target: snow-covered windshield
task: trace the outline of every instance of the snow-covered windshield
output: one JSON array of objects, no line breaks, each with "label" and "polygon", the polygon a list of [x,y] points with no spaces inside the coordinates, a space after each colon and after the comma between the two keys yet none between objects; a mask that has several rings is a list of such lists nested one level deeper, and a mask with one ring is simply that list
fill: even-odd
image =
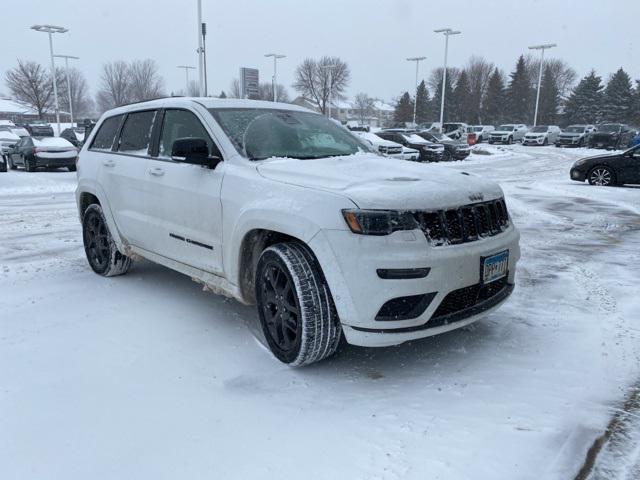
[{"label": "snow-covered windshield", "polygon": [[514,130],[514,126],[512,125],[502,125],[496,130],[501,131],[512,131]]},{"label": "snow-covered windshield", "polygon": [[548,131],[548,127],[544,126],[535,126],[531,131],[531,132],[536,133],[544,133]]},{"label": "snow-covered windshield", "polygon": [[585,127],[574,126],[570,126],[565,129],[564,132],[569,133],[584,133],[585,129]]},{"label": "snow-covered windshield", "polygon": [[620,130],[620,125],[614,124],[603,124],[605,125],[600,125],[597,130],[600,132],[613,133],[618,133]]},{"label": "snow-covered windshield", "polygon": [[352,155],[361,152],[372,152],[371,148],[347,130],[321,115],[308,112],[259,108],[215,108],[209,110],[240,153],[251,160],[261,160],[273,157],[283,157],[305,159],[312,159],[336,156]]},{"label": "snow-covered windshield", "polygon": [[416,144],[424,144],[428,143],[428,141],[416,134],[402,134],[402,135],[408,142]]}]

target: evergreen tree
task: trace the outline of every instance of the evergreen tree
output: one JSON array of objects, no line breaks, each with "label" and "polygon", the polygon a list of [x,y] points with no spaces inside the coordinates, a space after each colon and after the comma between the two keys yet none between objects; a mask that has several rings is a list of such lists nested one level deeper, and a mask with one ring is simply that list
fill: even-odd
[{"label": "evergreen tree", "polygon": [[418,124],[430,121],[433,121],[430,100],[429,93],[424,80],[422,80],[417,89],[416,98],[416,123]]},{"label": "evergreen tree", "polygon": [[618,122],[632,122],[633,112],[634,94],[630,77],[621,67],[610,79],[604,91],[604,113],[607,121]]},{"label": "evergreen tree", "polygon": [[596,124],[603,120],[603,90],[602,79],[592,70],[589,74],[583,78],[569,96],[566,103],[564,116],[566,124]]},{"label": "evergreen tree", "polygon": [[512,121],[525,123],[533,117],[533,111],[535,99],[533,90],[527,70],[524,56],[521,55],[517,61],[516,68],[510,75],[510,81],[507,90],[507,111],[509,116]]},{"label": "evergreen tree", "polygon": [[221,99],[227,98],[227,96],[223,89],[218,98],[222,98]]},{"label": "evergreen tree", "polygon": [[633,125],[637,127],[640,126],[640,80],[636,80],[636,86],[634,94],[635,99],[634,100],[633,108],[632,121]]},{"label": "evergreen tree", "polygon": [[452,94],[451,101],[451,118],[457,121],[470,122],[473,112],[474,103],[471,91],[468,74],[467,74],[466,70],[462,70],[459,76]]},{"label": "evergreen tree", "polygon": [[490,124],[497,126],[505,120],[505,111],[504,107],[505,103],[505,83],[503,75],[498,68],[495,68],[489,79],[487,90],[482,106],[482,116],[481,123]]},{"label": "evergreen tree", "polygon": [[555,125],[557,122],[557,116],[560,100],[559,90],[556,78],[549,66],[544,68],[544,72],[541,83],[538,116],[538,124],[545,125]]},{"label": "evergreen tree", "polygon": [[[447,75],[445,91],[445,104],[443,120],[445,122],[452,120],[455,120],[450,116],[451,108],[451,102],[453,94],[453,90],[451,82],[451,77],[449,69],[447,69]],[[439,119],[441,107],[442,91],[442,77],[440,77],[432,99],[432,105],[437,118]]]},{"label": "evergreen tree", "polygon": [[394,116],[394,122],[397,124],[407,122],[412,122],[413,118],[413,102],[408,92],[405,92],[399,99],[395,107]]}]

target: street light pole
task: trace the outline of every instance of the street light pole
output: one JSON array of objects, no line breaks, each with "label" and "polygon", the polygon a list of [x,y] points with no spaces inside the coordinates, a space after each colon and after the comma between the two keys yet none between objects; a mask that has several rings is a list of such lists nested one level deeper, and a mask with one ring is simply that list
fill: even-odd
[{"label": "street light pole", "polygon": [[441,98],[440,125],[441,131],[444,121],[444,116],[445,94],[446,86],[447,70],[448,52],[448,48],[449,36],[454,35],[461,34],[461,31],[455,31],[450,28],[445,28],[441,29],[434,30],[434,33],[443,33],[445,37],[445,48],[444,61],[443,80]]},{"label": "street light pole", "polygon": [[49,41],[51,65],[51,72],[53,85],[55,108],[56,119],[58,131],[58,136],[60,133],[60,126],[59,105],[57,91],[57,87],[55,67],[53,50],[52,35],[54,33],[64,33],[68,31],[66,28],[52,25],[34,25],[30,28],[39,32],[49,33]]},{"label": "street light pole", "polygon": [[273,63],[274,71],[272,79],[273,97],[273,102],[277,102],[277,60],[286,57],[286,55],[273,53],[268,53],[270,54],[265,54],[265,57],[273,57]]},{"label": "street light pole", "polygon": [[74,59],[78,61],[79,57],[67,55],[63,55],[54,55],[54,57],[61,58],[65,58],[65,69],[67,85],[67,91],[68,95],[69,107],[70,121],[73,127],[74,120],[73,113],[72,98],[70,80],[69,70],[69,66],[68,59]]},{"label": "street light pole", "polygon": [[544,56],[545,50],[552,48],[557,46],[557,44],[543,44],[541,45],[529,46],[528,48],[531,50],[540,50],[541,52],[540,62],[539,69],[535,108],[533,127],[537,126],[537,120],[540,94]]},{"label": "street light pole", "polygon": [[418,88],[418,76],[419,62],[426,59],[427,58],[423,56],[421,57],[413,57],[407,58],[407,61],[414,61],[416,64],[415,81],[416,89],[416,93],[414,102],[413,121],[414,127],[416,123],[417,102]]},{"label": "street light pole", "polygon": [[181,66],[177,66],[177,68],[181,68],[185,70],[186,82],[185,96],[189,96],[189,70],[195,70],[195,67],[186,65],[179,65]]},{"label": "street light pole", "polygon": [[198,56],[199,90],[199,96],[203,96],[204,88],[204,60],[203,62],[204,49],[202,31],[202,0],[197,0],[197,23],[198,45]]}]

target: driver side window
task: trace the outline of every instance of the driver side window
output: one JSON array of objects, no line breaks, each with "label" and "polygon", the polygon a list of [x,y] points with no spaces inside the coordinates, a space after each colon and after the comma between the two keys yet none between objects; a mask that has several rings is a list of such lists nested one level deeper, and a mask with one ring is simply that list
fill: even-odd
[{"label": "driver side window", "polygon": [[183,138],[200,138],[206,140],[209,150],[209,155],[222,158],[220,151],[214,143],[200,121],[192,112],[185,110],[168,109],[165,112],[159,144],[159,152],[158,156],[161,158],[171,158],[173,144],[175,140]]}]

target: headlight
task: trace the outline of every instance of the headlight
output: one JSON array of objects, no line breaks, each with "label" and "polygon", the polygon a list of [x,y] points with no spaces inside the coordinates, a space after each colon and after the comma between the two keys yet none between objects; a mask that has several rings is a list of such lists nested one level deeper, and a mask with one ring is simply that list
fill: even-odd
[{"label": "headlight", "polygon": [[587,161],[587,159],[580,159],[574,163],[574,167],[579,167],[585,165]]},{"label": "headlight", "polygon": [[385,146],[378,146],[378,150],[379,152],[384,154],[387,153],[387,147]]},{"label": "headlight", "polygon": [[348,209],[342,211],[345,220],[351,231],[356,234],[381,236],[388,235],[396,231],[405,230],[413,230],[420,227],[413,216],[410,212],[404,212],[388,210],[372,210]]}]

